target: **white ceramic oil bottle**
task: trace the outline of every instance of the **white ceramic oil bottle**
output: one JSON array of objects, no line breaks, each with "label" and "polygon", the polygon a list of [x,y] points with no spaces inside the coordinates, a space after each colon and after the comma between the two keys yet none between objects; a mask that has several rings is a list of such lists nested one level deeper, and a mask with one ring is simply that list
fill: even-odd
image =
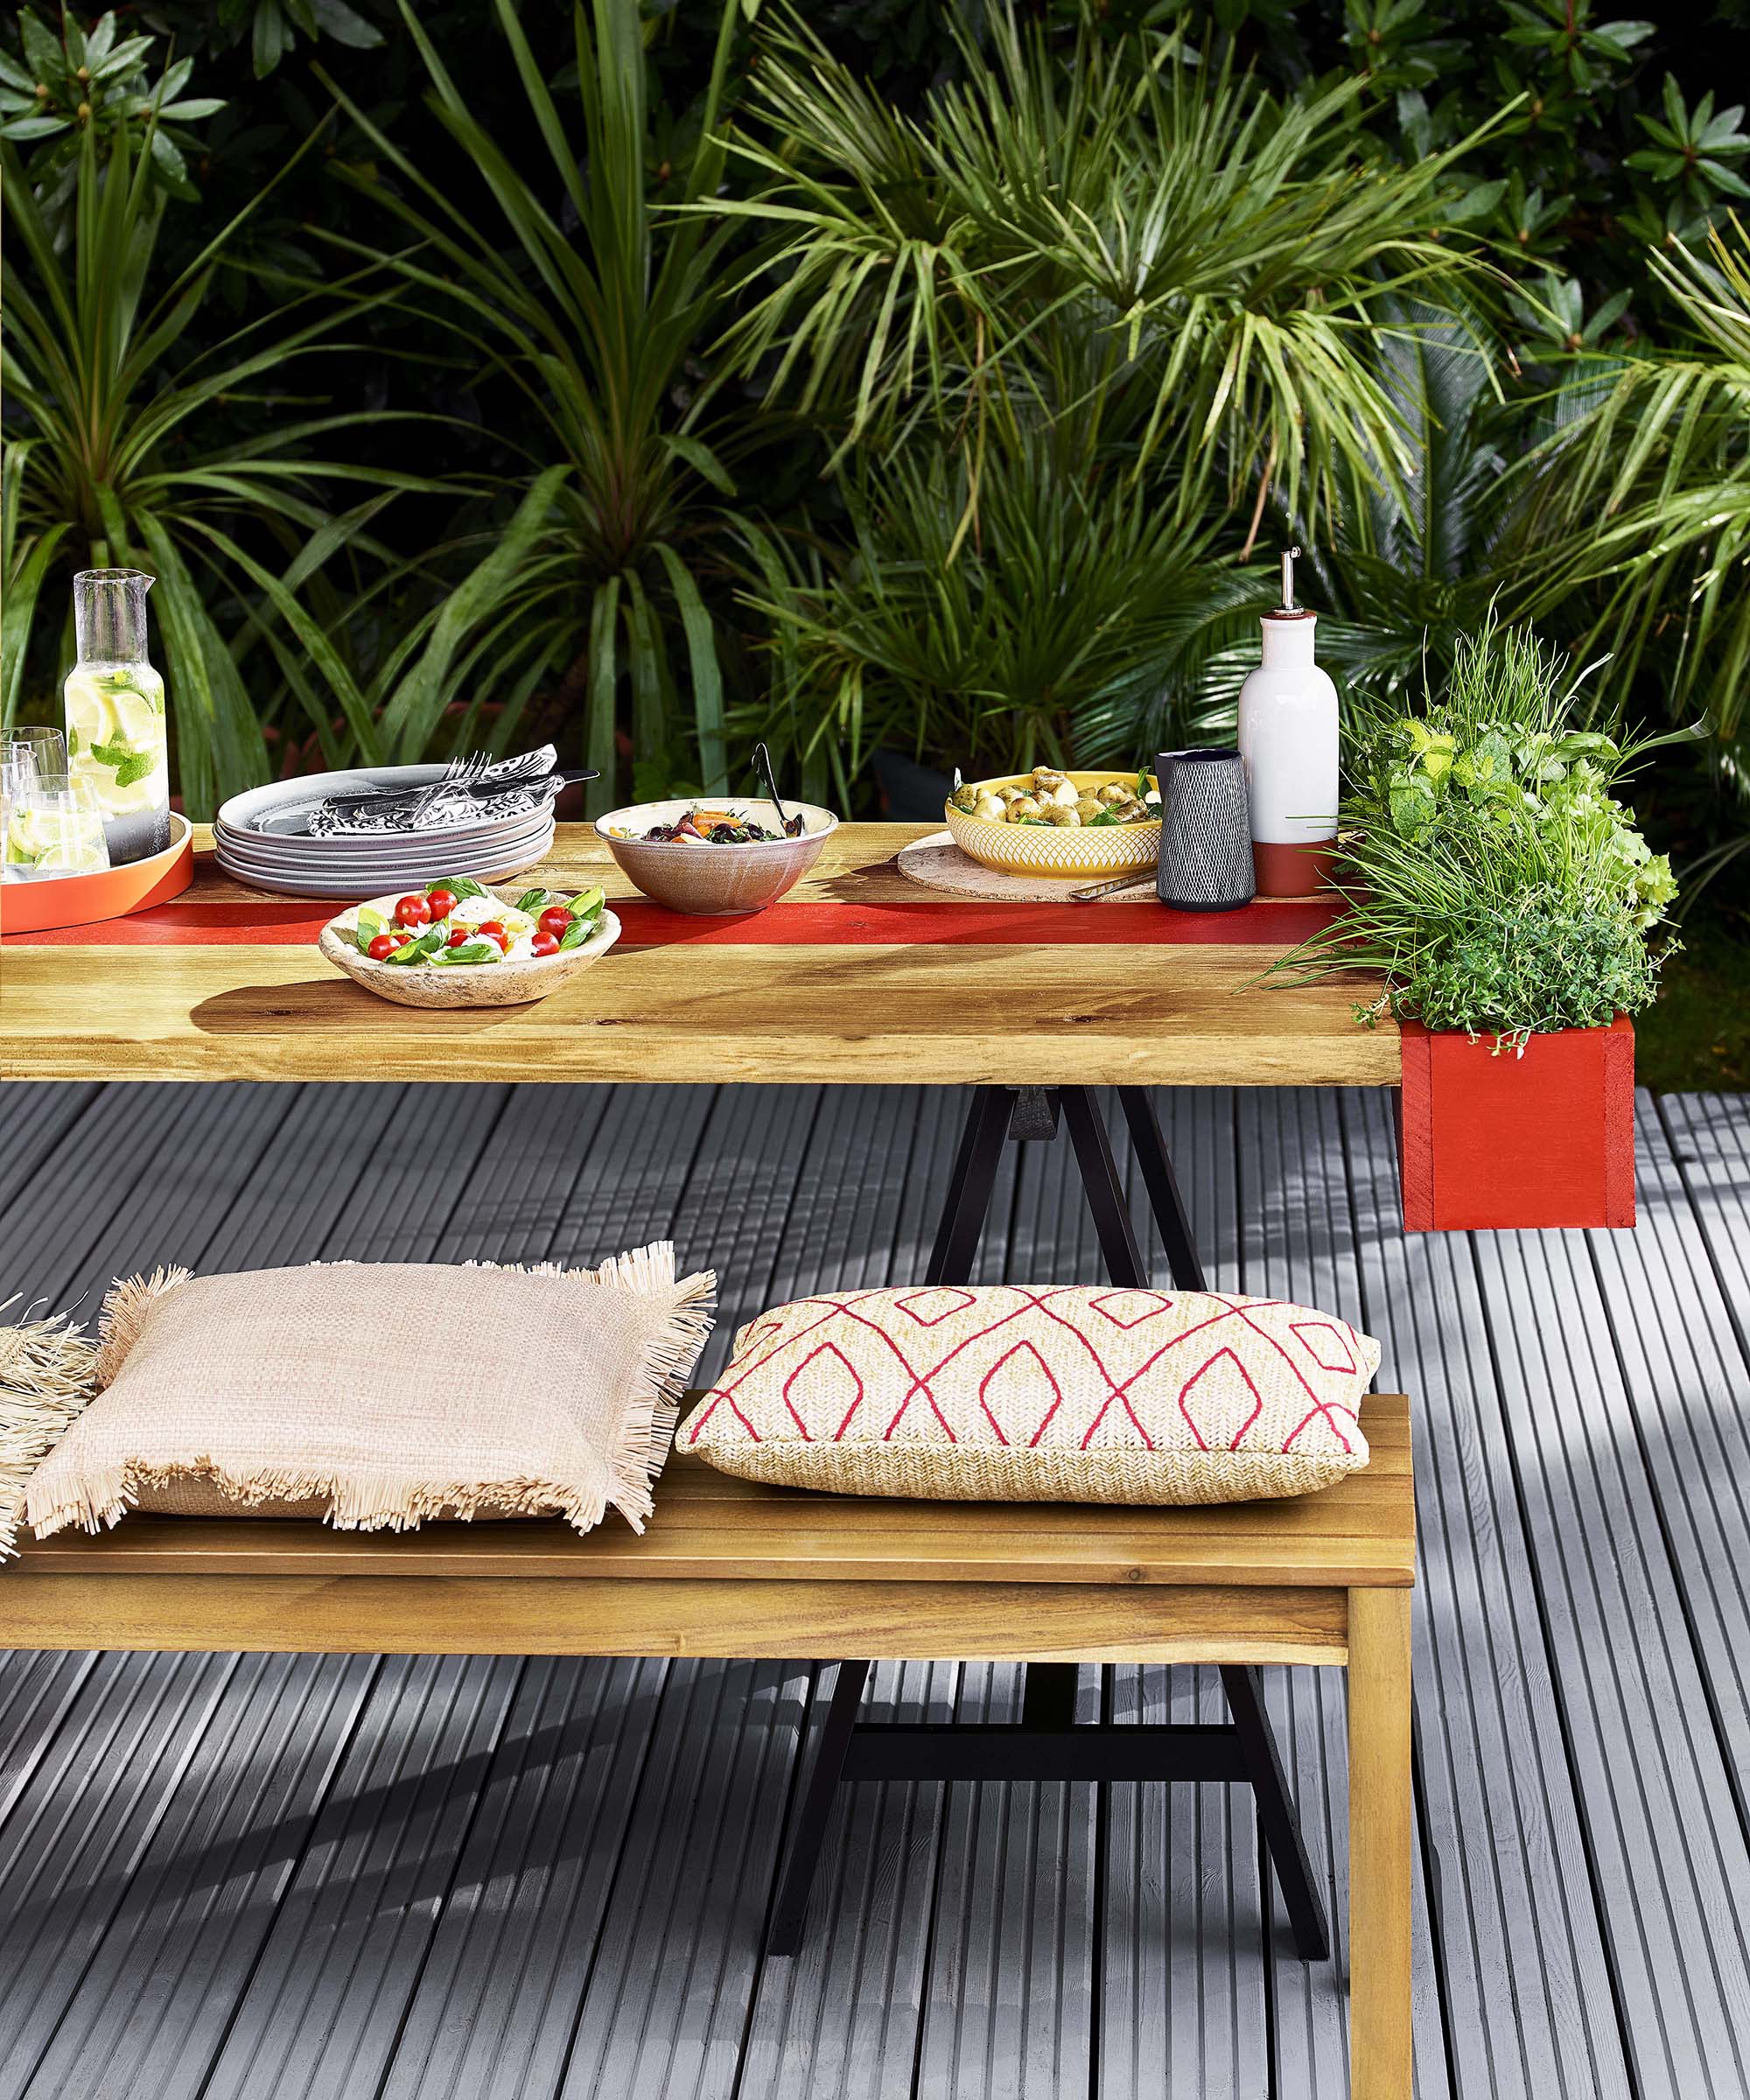
[{"label": "white ceramic oil bottle", "polygon": [[1293,547],[1282,556],[1283,601],[1280,607],[1262,616],[1262,659],[1242,686],[1238,704],[1238,745],[1247,776],[1257,892],[1260,897],[1291,898],[1311,895],[1328,884],[1334,857],[1339,792],[1338,699],[1334,682],[1314,662],[1315,613],[1295,606],[1293,564],[1300,550]]}]

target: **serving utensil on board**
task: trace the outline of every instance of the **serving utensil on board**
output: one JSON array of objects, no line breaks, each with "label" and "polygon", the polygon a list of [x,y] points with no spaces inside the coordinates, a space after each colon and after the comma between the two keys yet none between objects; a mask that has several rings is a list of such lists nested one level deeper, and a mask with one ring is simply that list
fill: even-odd
[{"label": "serving utensil on board", "polygon": [[1157,880],[1157,870],[1150,869],[1073,889],[1067,893],[1069,900],[1088,902],[1127,890],[1154,887]]}]

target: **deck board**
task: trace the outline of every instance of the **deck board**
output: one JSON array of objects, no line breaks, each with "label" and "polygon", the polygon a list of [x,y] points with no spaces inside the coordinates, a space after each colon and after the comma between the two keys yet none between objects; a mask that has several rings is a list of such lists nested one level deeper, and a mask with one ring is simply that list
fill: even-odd
[{"label": "deck board", "polygon": [[[10,1656],[0,1671],[0,2097],[116,2094],[129,2100],[573,2100],[612,2090],[695,2100],[1053,2097],[1338,2100],[1345,2070],[1337,1972],[1303,1968],[1263,1933],[1250,1804],[1226,1788],[874,1787],[846,1789],[798,1962],[760,1956],[806,1727],[831,1677],[808,1666],[407,1658]],[[1158,1097],[1215,1280],[1324,1298],[1362,1317],[1386,1344],[1382,1381],[1418,1395],[1423,1577],[1418,1595],[1418,2090],[1466,2100],[1740,2100],[1750,2020],[1745,1488],[1750,1472],[1750,1102],[1711,1096],[1642,1101],[1642,1227],[1633,1235],[1404,1236],[1397,1229],[1389,1103],[1363,1090]],[[91,1299],[116,1269],[176,1257],[209,1270],[321,1259],[578,1260],[673,1234],[684,1261],[724,1272],[718,1362],[739,1319],[822,1281],[879,1284],[920,1270],[957,1104],[904,1088],[528,1088],[444,1086],[0,1088],[0,1249],[7,1289]],[[1098,1272],[1066,1146],[1030,1145],[1005,1163],[980,1275]],[[1332,1672],[1274,1672],[1270,1684],[1317,1864],[1340,1922],[1342,1695]],[[942,1664],[880,1668],[870,1697],[914,1715],[1011,1712],[1019,1673]],[[1211,1672],[1113,1672],[1117,1718],[1218,1711]]]}]

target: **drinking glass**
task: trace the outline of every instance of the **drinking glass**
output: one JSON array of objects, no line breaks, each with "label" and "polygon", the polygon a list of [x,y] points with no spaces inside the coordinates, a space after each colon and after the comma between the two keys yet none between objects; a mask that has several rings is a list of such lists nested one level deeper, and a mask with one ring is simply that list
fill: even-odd
[{"label": "drinking glass", "polygon": [[14,879],[28,879],[104,870],[110,865],[101,805],[88,779],[65,773],[35,773],[28,781],[20,780],[11,801],[5,828],[4,858]]}]

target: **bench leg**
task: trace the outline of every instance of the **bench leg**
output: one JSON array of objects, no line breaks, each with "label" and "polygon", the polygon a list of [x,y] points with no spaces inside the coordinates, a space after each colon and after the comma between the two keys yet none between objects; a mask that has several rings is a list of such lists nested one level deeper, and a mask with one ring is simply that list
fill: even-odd
[{"label": "bench leg", "polygon": [[1401,2100],[1411,2092],[1411,1747],[1410,1592],[1404,1589],[1353,1589],[1348,1592],[1349,1885],[1349,1950],[1351,2100]]},{"label": "bench leg", "polygon": [[767,1931],[766,1951],[773,1956],[789,1956],[800,1950],[808,1900],[871,1664],[866,1661],[840,1662],[836,1681],[805,1789],[788,1859]]},{"label": "bench leg", "polygon": [[1240,1752],[1254,1792],[1259,1827],[1284,1899],[1298,1956],[1307,1962],[1326,1960],[1330,1955],[1329,1927],[1300,1832],[1278,1747],[1264,1707],[1260,1678],[1255,1668],[1231,1665],[1222,1667],[1222,1686],[1238,1737]]}]

